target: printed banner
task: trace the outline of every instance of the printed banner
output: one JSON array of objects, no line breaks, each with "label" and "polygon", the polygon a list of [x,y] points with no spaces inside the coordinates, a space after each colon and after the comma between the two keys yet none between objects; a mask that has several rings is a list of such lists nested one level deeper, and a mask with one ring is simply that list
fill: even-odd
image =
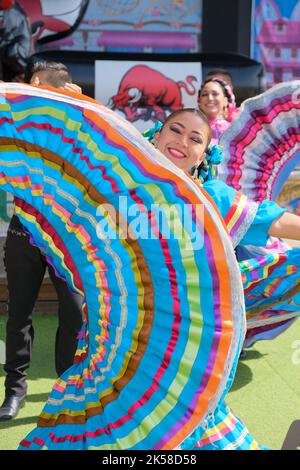
[{"label": "printed banner", "polygon": [[[73,34],[55,43],[55,49],[118,52],[169,53],[191,53],[199,52],[200,48],[202,24],[202,0],[100,0],[90,0],[89,5],[81,22]],[[53,48],[54,42],[42,45],[42,51],[46,48]],[[48,2],[39,0],[42,5]],[[57,3],[51,0],[51,4]],[[60,2],[62,6],[66,2]]]},{"label": "printed banner", "polygon": [[277,83],[294,79],[300,79],[300,0],[253,0],[252,29],[252,57],[263,63],[265,72],[266,86],[270,87]]},{"label": "printed banner", "polygon": [[81,19],[89,1],[87,0],[18,0],[19,5],[21,6],[26,13],[30,21],[32,28],[34,42],[41,40],[50,40],[58,34],[66,34],[72,30]]},{"label": "printed banner", "polygon": [[118,112],[141,131],[151,128],[158,121],[164,121],[171,112],[184,107],[197,107],[197,95],[201,82],[201,64],[197,62],[155,62],[147,61],[143,62],[127,61],[95,61],[95,98],[112,109]]}]

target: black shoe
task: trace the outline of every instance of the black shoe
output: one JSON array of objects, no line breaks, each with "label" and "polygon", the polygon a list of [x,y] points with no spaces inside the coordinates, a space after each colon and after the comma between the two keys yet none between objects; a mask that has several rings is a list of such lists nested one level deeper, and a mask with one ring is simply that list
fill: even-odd
[{"label": "black shoe", "polygon": [[239,359],[245,359],[247,355],[247,353],[245,349],[242,349],[241,353],[240,354]]},{"label": "black shoe", "polygon": [[25,404],[25,397],[10,396],[6,398],[5,399],[0,409],[0,421],[4,420],[8,420],[12,419],[16,417],[19,411]]}]

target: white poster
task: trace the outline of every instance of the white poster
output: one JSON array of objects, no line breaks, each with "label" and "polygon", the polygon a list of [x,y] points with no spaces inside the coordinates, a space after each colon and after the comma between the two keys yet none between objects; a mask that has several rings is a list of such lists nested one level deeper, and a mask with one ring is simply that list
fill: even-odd
[{"label": "white poster", "polygon": [[145,61],[141,62],[131,61],[95,61],[95,98],[112,109],[118,112],[141,131],[151,128],[156,121],[164,121],[171,112],[186,107],[197,108],[197,94],[202,80],[201,64],[197,62],[157,62]]}]

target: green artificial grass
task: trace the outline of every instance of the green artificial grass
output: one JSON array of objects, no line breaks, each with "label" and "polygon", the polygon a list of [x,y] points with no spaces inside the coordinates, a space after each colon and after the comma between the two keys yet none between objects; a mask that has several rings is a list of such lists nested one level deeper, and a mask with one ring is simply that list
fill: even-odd
[{"label": "green artificial grass", "polygon": [[[25,407],[21,409],[17,417],[13,420],[5,422],[0,422],[0,450],[12,450],[16,449],[20,442],[35,426],[38,417],[48,397],[49,392],[55,380],[56,375],[55,371],[54,354],[55,334],[57,326],[57,318],[55,315],[43,316],[38,315],[34,317],[34,345],[33,356],[31,366],[28,371],[28,396]],[[4,381],[5,375],[2,364],[0,367],[0,398],[2,403],[4,396]],[[6,317],[0,315],[0,339],[5,338],[5,333]]]},{"label": "green artificial grass", "polygon": [[[274,340],[258,342],[252,349],[248,350],[246,358],[240,361],[235,381],[227,398],[227,402],[232,408],[236,415],[243,420],[257,441],[273,449],[280,449],[291,423],[295,420],[300,418],[300,324],[299,320],[284,333]],[[28,396],[25,407],[14,420],[0,423],[0,450],[7,450],[16,449],[21,439],[25,437],[35,425],[38,416],[46,400],[55,378],[54,359],[54,342],[57,320],[55,316],[38,316],[34,317],[35,338],[33,360],[29,371],[28,388]],[[4,340],[6,317],[0,316],[0,339]],[[1,403],[4,396],[4,372],[1,365],[0,390]]]},{"label": "green artificial grass", "polygon": [[292,422],[300,419],[300,322],[298,318],[288,330],[273,340],[257,342],[252,349],[247,350],[247,355],[245,361],[240,359],[234,383],[228,396],[227,401],[237,416],[242,419],[258,442],[272,449],[281,449],[285,437]]}]

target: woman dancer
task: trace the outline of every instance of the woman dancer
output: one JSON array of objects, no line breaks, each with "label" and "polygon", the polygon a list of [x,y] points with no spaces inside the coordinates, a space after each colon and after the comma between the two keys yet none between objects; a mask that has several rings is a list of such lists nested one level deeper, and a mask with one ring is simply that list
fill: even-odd
[{"label": "woman dancer", "polygon": [[[224,184],[223,182],[211,179],[211,165],[219,162],[220,156],[218,147],[205,153],[202,146],[208,146],[210,139],[209,123],[203,113],[192,109],[186,109],[172,113],[160,129],[158,125],[147,134],[147,138],[152,141],[159,150],[180,168],[186,172],[193,168],[194,177],[202,182],[205,189],[212,197],[223,217],[234,245],[245,244],[265,245],[269,235],[300,239],[300,218],[288,213],[271,201],[265,201],[259,205],[247,198],[242,194]],[[215,449],[256,449],[260,447],[241,422],[224,403],[221,403],[213,416],[209,417],[205,428],[201,426],[182,444],[182,448]],[[264,292],[276,277],[284,275],[287,269],[287,257],[290,265],[299,269],[300,259],[300,250],[291,250],[289,254],[282,254],[286,262],[285,268],[283,260],[276,268],[276,258],[265,257],[265,259],[251,260],[241,263],[241,270],[243,274],[246,298],[253,296],[253,290],[249,289],[252,283],[247,277],[248,265],[256,263],[256,271],[254,292],[256,288],[256,305],[264,299]],[[290,275],[287,281],[291,285],[290,293],[285,300],[282,294],[282,290],[273,290],[273,299],[268,299],[268,304],[289,304],[292,296],[294,296],[294,311],[299,310],[299,300],[296,295],[300,287],[296,276]],[[267,280],[262,274],[268,264],[272,267],[271,277]],[[253,310],[253,304],[248,313],[250,318]]]},{"label": "woman dancer", "polygon": [[[0,104],[1,186],[16,195],[16,210],[21,221],[32,234],[34,240],[72,287],[84,297],[85,324],[80,336],[75,362],[56,382],[36,427],[20,446],[26,449],[175,449],[203,422],[206,415],[213,412],[225,393],[245,325],[245,318],[240,274],[231,243],[221,218],[213,202],[191,178],[182,172],[143,138],[134,128],[108,109],[85,97],[15,84],[0,84],[2,95]],[[157,207],[163,211],[163,219],[183,228],[185,239],[165,235]],[[148,237],[139,236],[139,225],[148,228]],[[169,207],[177,209],[168,217]]]},{"label": "woman dancer", "polygon": [[[244,347],[251,347],[256,341],[266,339],[270,340],[275,338],[293,324],[295,317],[289,309],[286,312],[282,310],[282,317],[279,316],[278,305],[274,310],[272,304],[268,312],[264,301],[258,306],[256,299],[256,294],[255,286],[252,282],[257,274],[256,270],[259,266],[256,261],[253,266],[247,264],[247,260],[261,257],[260,263],[261,267],[260,276],[268,277],[269,271],[273,269],[274,256],[280,256],[281,258],[279,262],[283,263],[281,274],[279,276],[283,281],[282,287],[286,286],[285,278],[288,270],[284,253],[290,250],[289,245],[278,238],[270,236],[266,239],[264,244],[257,248],[250,242],[248,246],[245,244],[239,245],[236,250],[237,257],[239,261],[244,261],[243,269],[246,270],[246,276],[250,282],[245,288],[248,294],[246,297],[246,304],[249,322]],[[235,103],[235,98],[231,86],[220,77],[211,77],[206,80],[199,91],[198,100],[199,109],[203,111],[208,118],[212,131],[212,144],[218,144],[222,136],[229,128],[234,116],[238,113]],[[221,162],[219,158],[211,168],[216,177],[226,181],[228,185],[235,187],[232,183],[232,178],[227,181],[227,175],[221,172],[217,164]],[[243,356],[247,353],[244,349],[241,354]],[[261,316],[256,315],[259,309]],[[253,172],[252,168],[249,173]]]},{"label": "woman dancer", "polygon": [[235,97],[230,86],[225,81],[218,77],[214,77],[206,80],[201,87],[198,93],[198,104],[199,108],[207,117],[212,130],[212,136],[211,143],[217,145],[221,136],[229,126],[236,111]]}]

